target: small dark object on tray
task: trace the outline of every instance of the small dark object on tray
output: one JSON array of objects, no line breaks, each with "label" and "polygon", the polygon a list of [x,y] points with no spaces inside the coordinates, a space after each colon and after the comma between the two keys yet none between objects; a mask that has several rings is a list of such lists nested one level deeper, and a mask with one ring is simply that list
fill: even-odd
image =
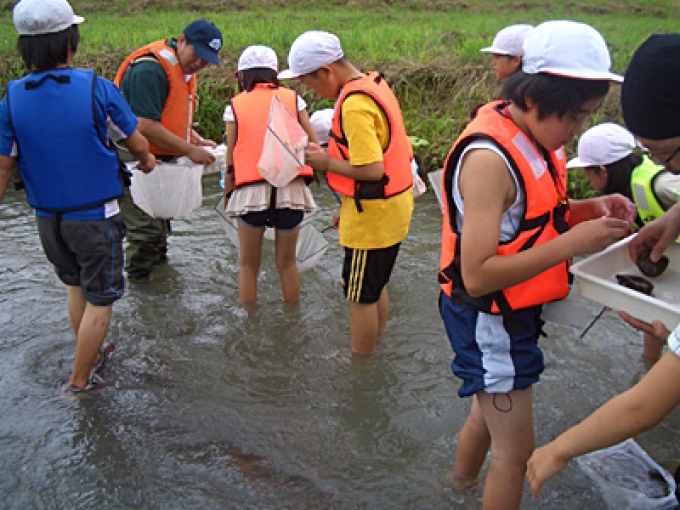
[{"label": "small dark object on tray", "polygon": [[651,251],[647,250],[639,254],[637,261],[637,266],[644,275],[651,277],[658,277],[665,271],[669,264],[669,260],[667,256],[663,255],[657,262],[650,261]]},{"label": "small dark object on tray", "polygon": [[619,284],[626,287],[631,289],[642,293],[651,296],[654,286],[653,284],[644,278],[634,275],[620,274],[616,274],[615,276]]}]

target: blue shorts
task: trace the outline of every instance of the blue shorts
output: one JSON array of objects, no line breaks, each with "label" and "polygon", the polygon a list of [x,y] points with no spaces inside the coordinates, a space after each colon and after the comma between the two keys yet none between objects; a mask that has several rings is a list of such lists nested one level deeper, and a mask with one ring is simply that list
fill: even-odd
[{"label": "blue shorts", "polygon": [[280,208],[282,209],[267,210],[248,213],[244,215],[238,216],[239,220],[248,226],[256,228],[263,227],[272,227],[284,232],[289,231],[293,231],[299,226],[303,219],[305,213],[301,210],[295,210],[287,208]]},{"label": "blue shorts", "polygon": [[125,233],[125,227],[119,214],[107,219],[82,221],[37,216],[38,230],[44,251],[49,261],[54,265],[57,275],[64,284],[71,286],[80,286],[82,294],[86,301],[96,306],[107,306],[123,296],[124,288],[123,265],[123,240]]},{"label": "blue shorts", "polygon": [[502,316],[480,312],[453,303],[447,295],[442,292],[440,302],[440,310],[450,343],[455,355],[451,365],[453,373],[463,381],[458,393],[462,397],[470,396],[480,391],[488,393],[507,393],[513,390],[525,389],[537,382],[544,369],[543,354],[538,345],[538,340],[543,322],[540,318],[541,306],[531,307],[513,312],[523,327],[518,333],[510,333]]}]

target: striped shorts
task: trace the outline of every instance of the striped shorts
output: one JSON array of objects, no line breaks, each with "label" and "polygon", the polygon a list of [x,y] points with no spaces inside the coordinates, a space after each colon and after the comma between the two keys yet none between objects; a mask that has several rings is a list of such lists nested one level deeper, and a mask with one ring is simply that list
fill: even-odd
[{"label": "striped shorts", "polygon": [[540,318],[541,306],[526,308],[513,312],[523,327],[518,333],[511,333],[506,325],[502,316],[481,312],[455,304],[446,294],[441,293],[440,310],[450,343],[455,355],[451,365],[453,373],[463,381],[458,393],[462,397],[470,396],[480,391],[488,393],[507,393],[513,390],[525,389],[537,382],[544,369],[543,353],[537,344],[543,322]]},{"label": "striped shorts", "polygon": [[350,301],[361,303],[374,303],[378,301],[383,288],[387,285],[399,251],[400,242],[388,248],[365,250],[345,248],[345,252],[342,275],[342,281],[345,298]]}]

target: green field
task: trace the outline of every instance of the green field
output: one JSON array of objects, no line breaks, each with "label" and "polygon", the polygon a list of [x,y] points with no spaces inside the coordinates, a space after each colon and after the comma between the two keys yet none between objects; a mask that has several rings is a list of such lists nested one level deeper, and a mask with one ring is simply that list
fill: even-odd
[{"label": "green field", "polygon": [[[222,29],[225,41],[221,67],[204,71],[199,75],[201,103],[198,119],[203,134],[217,140],[223,137],[222,110],[237,88],[233,73],[240,51],[250,44],[267,44],[277,51],[283,69],[288,48],[297,35],[308,29],[330,30],[339,35],[346,55],[363,70],[383,71],[400,99],[409,133],[423,141],[415,149],[424,172],[437,168],[474,107],[495,97],[499,90],[487,57],[478,50],[489,44],[498,30],[508,25],[521,22],[535,24],[548,19],[572,19],[589,23],[601,32],[609,44],[615,72],[623,73],[636,47],[652,33],[666,33],[680,30],[680,6],[676,0],[603,0],[598,2],[550,1],[497,2],[478,0],[460,1],[331,1],[327,2],[266,0],[219,2],[210,0],[177,2],[156,0],[131,2],[120,0],[82,1],[72,0],[74,11],[87,17],[81,28],[81,43],[75,65],[92,68],[107,78],[112,78],[118,65],[130,50],[150,41],[178,35],[186,24],[197,18],[208,18]],[[0,3],[0,54],[5,64],[0,70],[0,92],[8,80],[21,75],[24,71],[15,50],[16,37],[11,18],[11,2]],[[620,121],[617,85],[612,90],[592,122]],[[300,89],[309,104],[310,111],[331,105]],[[578,178],[572,193],[580,195],[586,192]]]}]

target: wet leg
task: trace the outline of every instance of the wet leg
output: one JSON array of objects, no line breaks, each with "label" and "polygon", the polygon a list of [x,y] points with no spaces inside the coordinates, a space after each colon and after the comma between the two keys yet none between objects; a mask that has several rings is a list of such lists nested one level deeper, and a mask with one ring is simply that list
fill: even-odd
[{"label": "wet leg", "polygon": [[360,303],[350,301],[350,336],[352,352],[361,355],[368,356],[373,353],[374,348],[378,334],[379,324],[378,303]]},{"label": "wet leg", "polygon": [[454,483],[464,485],[477,479],[481,470],[491,444],[491,437],[479,404],[478,397],[474,395],[472,405],[467,419],[459,433],[456,446],[456,455],[452,474]]},{"label": "wet leg", "polygon": [[257,279],[259,271],[261,258],[262,243],[265,227],[251,227],[239,221],[238,231],[239,243],[239,291],[242,304],[254,304],[257,300]]},{"label": "wet leg", "polygon": [[[91,371],[108,330],[113,305],[97,306],[85,302],[81,320],[74,328],[76,335],[76,352],[69,384],[81,388],[86,385]],[[79,309],[82,298],[79,287],[69,287],[69,312]],[[74,316],[70,315],[73,325]]]},{"label": "wet leg", "polygon": [[299,228],[291,232],[283,232],[277,229],[275,239],[275,255],[277,268],[281,281],[284,302],[296,302],[299,300],[300,290],[299,275],[296,260],[296,247],[299,230]]},{"label": "wet leg", "polygon": [[534,447],[534,436],[532,406],[532,388],[522,390],[515,390],[507,394],[498,394],[478,393],[480,407],[491,436],[491,460],[486,480],[483,499],[483,510],[515,510],[520,508],[523,492],[526,465]]}]

